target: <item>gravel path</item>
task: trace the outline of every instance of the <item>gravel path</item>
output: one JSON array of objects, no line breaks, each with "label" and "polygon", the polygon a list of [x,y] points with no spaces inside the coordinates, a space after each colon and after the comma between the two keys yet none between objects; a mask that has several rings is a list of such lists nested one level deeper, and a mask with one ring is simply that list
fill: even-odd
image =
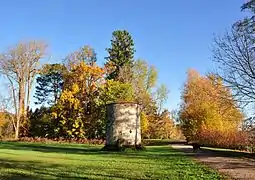
[{"label": "gravel path", "polygon": [[193,153],[193,151],[192,146],[186,145],[172,145],[173,148],[181,151],[185,152],[186,155],[194,157],[197,160],[205,164],[214,169],[216,169],[223,174],[224,174],[230,177],[229,179],[238,179],[251,180],[255,180],[255,160],[250,158],[247,158],[233,157],[224,151],[224,154],[219,151],[213,151],[207,150],[202,148],[198,153]]}]

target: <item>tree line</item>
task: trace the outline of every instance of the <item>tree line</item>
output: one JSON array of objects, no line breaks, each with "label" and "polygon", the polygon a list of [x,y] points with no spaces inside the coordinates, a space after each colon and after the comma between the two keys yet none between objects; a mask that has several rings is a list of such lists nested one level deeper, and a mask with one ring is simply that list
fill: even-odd
[{"label": "tree line", "polygon": [[[24,137],[66,138],[67,139],[73,138],[104,139],[106,131],[106,105],[109,103],[126,101],[139,103],[141,107],[141,116],[142,136],[145,138],[172,138],[180,134],[180,129],[174,124],[169,111],[162,108],[167,98],[168,90],[164,84],[157,86],[157,80],[158,76],[156,68],[150,65],[145,61],[140,59],[134,60],[135,49],[134,42],[130,33],[125,30],[117,30],[113,32],[110,47],[106,49],[108,55],[102,68],[97,63],[97,55],[94,49],[90,46],[86,45],[80,48],[76,51],[66,56],[62,63],[46,64],[39,66],[41,59],[46,58],[48,45],[44,42],[38,41],[21,42],[0,56],[0,72],[8,80],[8,84],[10,96],[9,102],[14,110],[9,116],[10,121],[2,123],[1,129],[6,129],[5,124],[11,124],[15,133],[15,138]],[[30,107],[30,100],[32,96],[36,99],[35,105],[41,106],[33,111]],[[32,88],[35,81],[35,93],[32,95]],[[6,109],[0,112],[8,114]]]}]

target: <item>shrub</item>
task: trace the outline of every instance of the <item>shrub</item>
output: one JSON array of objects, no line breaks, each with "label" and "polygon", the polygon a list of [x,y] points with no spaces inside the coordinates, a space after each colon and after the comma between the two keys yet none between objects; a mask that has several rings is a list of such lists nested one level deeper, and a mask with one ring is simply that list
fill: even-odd
[{"label": "shrub", "polygon": [[73,143],[86,144],[90,144],[101,145],[105,144],[105,141],[101,139],[90,139],[82,138],[78,139],[78,138],[65,139],[60,137],[61,138],[47,139],[49,138],[35,137],[22,137],[17,141],[24,142],[31,142],[35,143],[33,142],[46,143]]},{"label": "shrub", "polygon": [[250,140],[249,142],[249,137],[247,133],[242,131],[229,131],[224,132],[216,130],[210,130],[206,129],[208,130],[201,130],[199,134],[199,139],[200,143],[206,146],[216,147],[221,148],[231,149],[240,150],[248,150],[251,145]]}]

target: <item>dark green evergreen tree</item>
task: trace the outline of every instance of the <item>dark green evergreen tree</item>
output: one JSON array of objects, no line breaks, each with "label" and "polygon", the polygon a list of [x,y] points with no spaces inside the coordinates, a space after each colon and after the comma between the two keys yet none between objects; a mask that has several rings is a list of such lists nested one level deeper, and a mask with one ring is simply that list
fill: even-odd
[{"label": "dark green evergreen tree", "polygon": [[111,47],[106,49],[109,54],[109,56],[105,58],[107,62],[106,61],[106,65],[111,67],[112,69],[107,78],[110,79],[116,79],[120,70],[121,67],[126,66],[132,66],[134,62],[134,55],[135,51],[134,44],[132,37],[128,31],[124,30],[117,30],[113,32],[112,37],[111,43]]},{"label": "dark green evergreen tree", "polygon": [[56,103],[61,93],[64,84],[63,75],[66,69],[62,64],[45,64],[41,70],[40,75],[36,80],[37,83],[35,95],[34,97],[38,100],[34,103],[36,104],[46,104],[51,105]]}]

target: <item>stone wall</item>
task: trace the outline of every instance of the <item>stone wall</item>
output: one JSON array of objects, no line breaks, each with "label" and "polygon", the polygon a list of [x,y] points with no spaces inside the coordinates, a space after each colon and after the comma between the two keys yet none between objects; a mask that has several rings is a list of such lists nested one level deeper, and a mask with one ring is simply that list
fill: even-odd
[{"label": "stone wall", "polygon": [[140,119],[140,110],[138,105],[134,103],[112,103],[114,104],[109,104],[107,107],[107,129],[106,142],[106,146],[110,146],[118,144],[125,146],[132,146],[139,145],[141,144],[141,140]]}]

